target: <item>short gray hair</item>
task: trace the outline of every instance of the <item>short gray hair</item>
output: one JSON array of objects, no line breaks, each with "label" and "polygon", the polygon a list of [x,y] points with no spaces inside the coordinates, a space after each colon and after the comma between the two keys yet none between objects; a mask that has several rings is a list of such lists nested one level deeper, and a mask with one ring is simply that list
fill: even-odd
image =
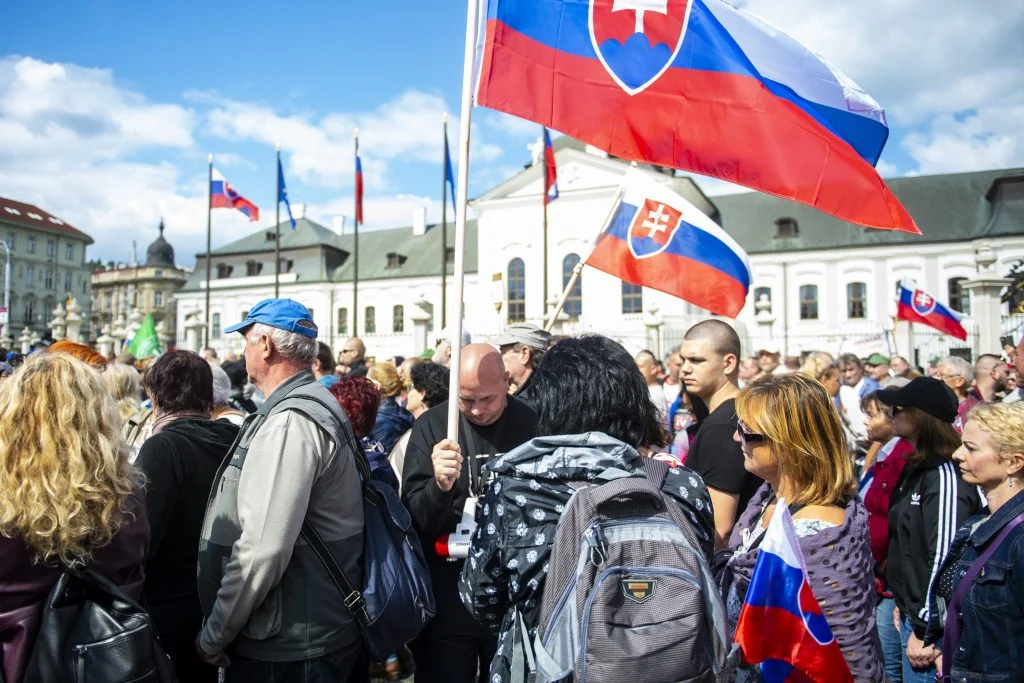
[{"label": "short gray hair", "polygon": [[968,385],[973,381],[975,374],[974,366],[964,359],[958,356],[947,356],[939,362],[938,367],[947,367],[951,369],[951,374],[964,378]]},{"label": "short gray hair", "polygon": [[246,337],[253,332],[268,336],[271,340],[275,349],[286,360],[298,365],[311,366],[317,355],[318,349],[318,341],[305,335],[288,331],[261,323],[255,323],[250,330],[246,333]]},{"label": "short gray hair", "polygon": [[213,377],[213,400],[215,406],[226,405],[230,397],[231,389],[231,381],[225,370],[219,366],[211,363],[210,366]]}]

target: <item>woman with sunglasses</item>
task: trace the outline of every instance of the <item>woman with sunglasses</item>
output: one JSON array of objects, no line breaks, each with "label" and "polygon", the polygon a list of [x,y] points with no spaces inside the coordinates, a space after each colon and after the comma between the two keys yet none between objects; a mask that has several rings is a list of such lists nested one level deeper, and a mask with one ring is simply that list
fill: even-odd
[{"label": "woman with sunglasses", "polygon": [[906,464],[890,500],[889,515],[889,547],[885,581],[894,598],[899,616],[898,626],[904,646],[902,683],[934,681],[939,648],[923,645],[926,632],[941,629],[940,616],[932,608],[931,585],[949,549],[956,530],[982,506],[976,488],[963,482],[951,455],[960,447],[960,438],[951,424],[957,418],[958,398],[946,384],[934,378],[918,377],[899,389],[885,389],[875,392],[879,401],[893,409],[893,434],[913,443],[913,451],[905,457]]},{"label": "woman with sunglasses", "polygon": [[[766,480],[737,522],[730,539],[731,553],[722,576],[730,623],[735,628],[763,536],[780,500],[789,508],[801,549],[807,563],[811,586],[856,681],[883,681],[882,655],[875,624],[875,605],[872,566],[866,511],[858,498],[852,469],[838,413],[821,382],[799,373],[765,376],[741,391],[735,401],[739,420],[737,433],[747,470]],[[761,680],[758,670],[742,669],[737,681]]]}]

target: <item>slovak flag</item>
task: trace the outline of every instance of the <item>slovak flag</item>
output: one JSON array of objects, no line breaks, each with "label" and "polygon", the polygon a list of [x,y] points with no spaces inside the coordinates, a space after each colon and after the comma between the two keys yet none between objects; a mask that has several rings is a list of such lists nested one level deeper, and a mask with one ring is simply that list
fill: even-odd
[{"label": "slovak flag", "polygon": [[252,223],[259,220],[259,208],[254,204],[237,193],[230,185],[224,176],[215,169],[212,168],[210,194],[210,207],[235,209],[246,215]]},{"label": "slovak flag", "polygon": [[766,683],[804,681],[820,683],[842,683],[853,680],[847,662],[811,589],[804,560],[788,508],[781,499],[764,535],[737,625],[735,639],[748,663],[761,665],[762,680]]},{"label": "slovak flag", "polygon": [[357,152],[355,162],[355,222],[356,226],[363,224],[363,177],[361,159]]},{"label": "slovak flag", "polygon": [[814,52],[756,16],[723,0],[481,0],[483,6],[474,65],[475,103],[553,128],[620,158],[704,174],[809,205],[846,221],[869,227],[920,233],[913,219],[874,169],[889,134],[885,111],[868,93]]},{"label": "slovak flag", "polygon": [[553,146],[548,129],[545,127],[543,131],[545,172],[546,183],[544,204],[546,205],[558,198],[557,171]]},{"label": "slovak flag", "polygon": [[735,318],[744,306],[751,279],[748,255],[723,229],[687,200],[636,168],[630,168],[626,174],[608,223],[598,238],[594,250],[585,263],[632,284],[656,289],[685,300],[716,314]]},{"label": "slovak flag", "polygon": [[967,339],[967,332],[961,321],[964,315],[938,302],[933,296],[918,288],[914,282],[905,279],[901,281],[897,313],[897,318],[926,325],[964,341]]}]

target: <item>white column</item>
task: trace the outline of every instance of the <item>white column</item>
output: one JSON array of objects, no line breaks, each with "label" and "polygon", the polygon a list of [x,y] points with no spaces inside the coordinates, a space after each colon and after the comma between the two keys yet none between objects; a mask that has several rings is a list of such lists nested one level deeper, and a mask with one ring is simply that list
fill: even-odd
[{"label": "white column", "polygon": [[66,333],[65,310],[63,305],[59,302],[52,312],[52,318],[50,324],[51,335],[54,341],[59,341],[65,339]]},{"label": "white column", "polygon": [[66,319],[67,337],[71,342],[82,343],[81,333],[82,319],[80,312],[80,307],[76,300],[73,298],[68,302]]},{"label": "white column", "polygon": [[999,342],[1002,308],[1001,293],[1012,280],[1000,277],[993,267],[997,259],[995,253],[987,242],[980,242],[975,249],[975,260],[978,270],[976,275],[963,283],[963,288],[970,293],[971,313],[978,330],[977,345],[974,349],[974,357],[983,353],[1000,353],[1002,347]]},{"label": "white column", "polygon": [[28,354],[31,348],[31,344],[32,334],[29,328],[25,326],[18,340],[21,346],[21,354]]},{"label": "white column", "polygon": [[644,315],[643,319],[643,323],[646,329],[646,346],[654,355],[656,359],[661,359],[661,341],[663,322],[663,318],[657,306],[651,306]]},{"label": "white column", "polygon": [[[755,337],[757,342],[752,350],[759,349],[771,349],[776,346],[774,341],[773,328],[776,319],[771,310],[772,304],[770,300],[766,294],[762,294],[755,304],[756,313],[754,317],[756,328]],[[788,349],[779,349],[783,356],[788,353]]]},{"label": "white column", "polygon": [[428,324],[433,315],[427,310],[427,301],[421,298],[414,303],[410,317],[413,323],[413,340],[414,348],[412,354],[418,355],[428,348]]},{"label": "white column", "polygon": [[111,330],[109,325],[104,325],[99,336],[96,340],[97,351],[102,355],[109,358],[113,355],[113,351],[115,340],[110,334]]}]

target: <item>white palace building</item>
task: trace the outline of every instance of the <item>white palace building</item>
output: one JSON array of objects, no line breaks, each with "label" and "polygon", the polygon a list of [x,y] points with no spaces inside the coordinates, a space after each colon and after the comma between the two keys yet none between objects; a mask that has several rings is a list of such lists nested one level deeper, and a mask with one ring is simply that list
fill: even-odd
[{"label": "white palace building", "polygon": [[[734,323],[749,353],[770,345],[791,356],[810,350],[900,353],[921,364],[950,351],[967,355],[1000,350],[998,339],[1020,323],[999,299],[1024,254],[1024,168],[893,179],[888,184],[916,220],[924,235],[863,229],[803,205],[756,192],[707,197],[690,177],[642,166],[659,181],[670,185],[723,226],[749,254],[754,277],[746,306]],[[555,142],[560,197],[548,206],[548,263],[543,263],[542,163],[535,163],[470,202],[476,217],[466,228],[464,325],[475,341],[485,341],[512,321],[541,322],[546,309],[543,278],[547,277],[548,306],[557,299],[577,260],[587,258],[629,164],[566,137]],[[422,211],[410,227],[359,233],[358,329],[353,329],[353,235],[300,217],[296,231],[282,225],[280,291],[312,308],[322,341],[337,349],[347,336],[358,335],[376,358],[418,354],[441,337],[441,228],[425,224]],[[709,313],[659,291],[631,286],[600,271],[585,267],[557,322],[555,333],[598,332],[620,340],[632,353],[647,346],[661,355],[679,342],[686,328]],[[260,300],[273,295],[274,230],[266,228],[212,252],[210,345],[223,354],[242,351],[242,337],[222,333]],[[963,342],[895,320],[897,282],[908,277],[940,300],[967,314],[968,341]],[[190,348],[202,346],[205,323],[206,256],[202,254],[177,300],[177,338]],[[454,225],[447,226],[447,269],[452,273]]]}]

